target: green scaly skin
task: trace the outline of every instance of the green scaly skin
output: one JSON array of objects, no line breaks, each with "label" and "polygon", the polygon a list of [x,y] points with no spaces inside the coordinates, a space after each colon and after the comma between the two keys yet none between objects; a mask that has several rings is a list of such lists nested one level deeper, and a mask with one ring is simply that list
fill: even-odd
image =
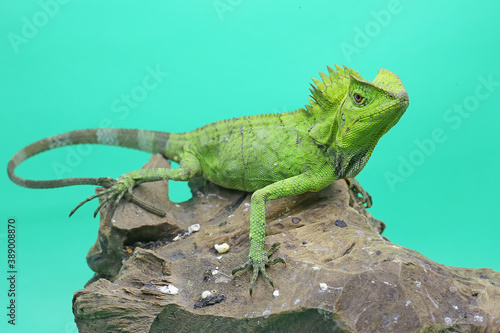
[{"label": "green scaly skin", "polygon": [[[244,117],[216,122],[187,133],[168,133],[143,130],[103,129],[73,131],[47,138],[34,143],[18,152],[8,164],[8,174],[11,180],[21,186],[32,188],[48,188],[86,184],[104,186],[108,189],[86,199],[73,210],[70,215],[83,204],[97,197],[104,198],[95,213],[108,201],[116,203],[125,197],[155,214],[164,215],[162,211],[150,206],[132,194],[133,187],[141,183],[162,180],[186,181],[194,177],[201,176],[214,183],[227,188],[253,192],[251,203],[249,260],[233,270],[233,274],[248,267],[254,269],[250,284],[250,295],[260,272],[273,285],[272,281],[265,271],[265,266],[285,262],[282,258],[268,259],[280,244],[274,243],[269,250],[265,251],[265,205],[270,200],[297,195],[310,191],[319,191],[338,179],[347,179],[356,193],[361,194],[361,202],[371,206],[371,198],[353,178],[363,169],[378,141],[390,128],[396,124],[407,108],[409,102],[407,93],[398,77],[390,71],[381,68],[373,82],[364,81],[358,72],[349,68],[336,66],[336,71],[328,66],[328,75],[320,72],[321,81],[313,79],[312,95],[308,105],[292,112]],[[179,169],[160,169],[138,170],[127,173],[115,180],[111,178],[75,178],[41,181],[26,180],[15,175],[14,170],[21,162],[34,155],[49,149],[75,144],[98,144],[113,145],[137,149],[152,153],[161,153],[167,158],[181,163]]]}]

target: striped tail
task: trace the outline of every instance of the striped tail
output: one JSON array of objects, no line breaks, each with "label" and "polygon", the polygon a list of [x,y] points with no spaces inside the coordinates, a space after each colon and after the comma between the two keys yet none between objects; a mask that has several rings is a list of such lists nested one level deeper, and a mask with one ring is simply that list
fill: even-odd
[{"label": "striped tail", "polygon": [[100,178],[69,178],[53,180],[29,180],[18,177],[14,172],[17,166],[27,159],[42,152],[60,147],[79,144],[92,144],[111,145],[136,149],[154,154],[159,153],[170,159],[176,159],[181,152],[182,146],[180,140],[168,140],[172,135],[179,136],[179,134],[172,134],[164,132],[129,129],[122,129],[103,128],[99,129],[92,129],[72,131],[46,138],[36,142],[24,148],[15,154],[9,162],[7,171],[10,179],[18,185],[29,188],[52,188],[76,185],[101,185]]}]

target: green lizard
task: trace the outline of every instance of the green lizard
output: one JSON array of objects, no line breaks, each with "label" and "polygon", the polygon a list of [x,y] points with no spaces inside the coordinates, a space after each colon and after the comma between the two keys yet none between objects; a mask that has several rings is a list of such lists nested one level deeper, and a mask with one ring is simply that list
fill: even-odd
[{"label": "green lizard", "polygon": [[[165,214],[132,195],[132,188],[141,183],[162,180],[186,181],[194,177],[202,176],[208,180],[223,187],[252,192],[249,236],[250,244],[248,261],[233,270],[232,274],[250,267],[254,268],[250,283],[250,296],[259,273],[274,287],[271,279],[265,271],[265,266],[285,262],[282,258],[268,259],[280,244],[275,242],[269,250],[265,251],[265,204],[271,200],[297,195],[310,191],[319,191],[338,179],[347,179],[358,194],[362,195],[361,201],[371,206],[371,199],[354,178],[364,167],[378,141],[402,116],[409,104],[408,95],[397,75],[381,68],[373,82],[363,80],[358,72],[349,68],[336,66],[336,71],[328,66],[328,75],[320,72],[321,80],[313,79],[312,95],[308,105],[292,112],[244,117],[216,122],[186,133],[169,133],[143,130],[113,129],[107,128],[73,131],[43,139],[26,147],[14,155],[8,165],[8,175],[15,184],[30,188],[48,188],[86,184],[103,186],[107,189],[86,199],[73,210],[70,215],[83,204],[97,197],[103,197],[95,212],[95,216],[106,202],[117,204],[123,196],[152,212],[161,215]],[[120,146],[137,149],[151,153],[160,153],[167,158],[180,163],[179,169],[160,169],[138,170],[127,173],[115,180],[109,177],[97,178],[71,178],[55,180],[26,180],[15,175],[14,170],[21,162],[34,155],[50,149],[76,144],[99,144]]]}]

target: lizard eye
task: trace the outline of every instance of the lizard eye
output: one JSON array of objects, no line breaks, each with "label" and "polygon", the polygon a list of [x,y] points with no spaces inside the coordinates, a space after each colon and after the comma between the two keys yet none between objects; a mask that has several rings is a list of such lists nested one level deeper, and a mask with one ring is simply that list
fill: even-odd
[{"label": "lizard eye", "polygon": [[355,93],[354,92],[353,97],[356,103],[361,103],[364,99],[364,97],[357,93]]}]

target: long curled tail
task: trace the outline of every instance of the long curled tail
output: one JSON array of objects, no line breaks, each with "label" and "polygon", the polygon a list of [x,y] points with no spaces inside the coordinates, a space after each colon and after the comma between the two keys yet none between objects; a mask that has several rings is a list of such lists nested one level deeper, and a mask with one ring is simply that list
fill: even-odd
[{"label": "long curled tail", "polygon": [[15,154],[9,162],[7,170],[9,178],[18,185],[29,188],[52,188],[76,185],[95,185],[102,186],[107,180],[107,178],[69,178],[53,180],[30,180],[19,177],[14,172],[16,167],[25,160],[33,156],[42,152],[60,147],[79,144],[92,144],[111,145],[130,148],[148,152],[153,154],[160,153],[170,159],[176,159],[181,152],[181,147],[182,143],[177,140],[169,140],[173,134],[163,132],[143,130],[127,129],[99,128],[101,129],[92,129],[72,131],[42,139],[24,148]]}]

